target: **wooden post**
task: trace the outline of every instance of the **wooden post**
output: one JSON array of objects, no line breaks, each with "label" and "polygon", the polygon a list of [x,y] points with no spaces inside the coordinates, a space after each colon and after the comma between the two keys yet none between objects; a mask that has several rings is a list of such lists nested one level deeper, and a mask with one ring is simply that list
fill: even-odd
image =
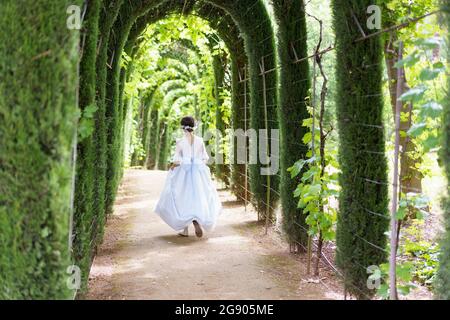
[{"label": "wooden post", "polygon": [[[396,278],[396,266],[397,244],[397,233],[398,223],[396,215],[397,213],[399,181],[399,159],[400,137],[400,122],[402,105],[402,101],[399,99],[402,94],[403,84],[403,68],[397,68],[397,96],[395,118],[395,138],[394,161],[393,184],[392,197],[391,220],[390,258],[389,261],[390,265],[389,272],[389,276],[390,282],[389,286],[390,290],[390,300],[398,300]],[[400,40],[399,45],[398,61],[402,60],[403,44]]]}]

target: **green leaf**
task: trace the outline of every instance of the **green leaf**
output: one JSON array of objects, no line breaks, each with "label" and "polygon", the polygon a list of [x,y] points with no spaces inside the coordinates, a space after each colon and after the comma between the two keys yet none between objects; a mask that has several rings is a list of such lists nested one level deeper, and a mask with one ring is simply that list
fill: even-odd
[{"label": "green leaf", "polygon": [[402,220],[406,217],[407,213],[407,209],[403,207],[400,207],[396,214],[396,219],[398,220]]},{"label": "green leaf", "polygon": [[441,73],[442,71],[439,69],[434,69],[426,68],[422,70],[419,76],[420,80],[424,81],[428,81],[433,80],[438,77]]},{"label": "green leaf", "polygon": [[409,294],[412,286],[408,285],[400,285],[396,288],[398,289],[398,293],[401,295],[405,296]]},{"label": "green leaf", "polygon": [[441,44],[441,38],[437,37],[432,37],[430,38],[424,39],[420,39],[416,40],[415,44],[423,48],[424,49],[434,49],[439,48],[439,47]]},{"label": "green leaf", "polygon": [[303,174],[302,179],[301,177],[302,182],[305,182],[309,180],[315,176],[319,171],[320,169],[317,167],[312,167],[312,168]]},{"label": "green leaf", "polygon": [[423,97],[427,89],[427,87],[423,85],[419,85],[419,86],[412,88],[406,92],[401,95],[399,99],[402,101],[408,101],[415,102],[420,101]]},{"label": "green leaf", "polygon": [[395,68],[404,67],[411,67],[415,65],[416,63],[420,61],[420,57],[417,53],[413,53],[405,58],[396,62],[394,65]]},{"label": "green leaf", "polygon": [[396,271],[397,275],[397,278],[402,281],[407,282],[412,280],[413,275],[412,273],[413,267],[412,263],[408,262],[405,262],[405,263],[397,265]]},{"label": "green leaf", "polygon": [[312,140],[312,134],[313,133],[309,132],[305,134],[302,140],[304,144],[307,144],[311,142]]},{"label": "green leaf", "polygon": [[42,229],[41,232],[41,237],[43,238],[47,238],[49,236],[50,232],[48,227],[46,227]]},{"label": "green leaf", "polygon": [[312,195],[319,195],[321,191],[322,187],[320,184],[314,184],[316,185],[311,185],[309,189],[309,194]]},{"label": "green leaf", "polygon": [[83,116],[86,118],[93,118],[98,108],[96,108],[98,107],[94,104],[86,107],[83,112]]},{"label": "green leaf", "polygon": [[421,106],[420,113],[422,117],[424,117],[437,118],[441,116],[443,108],[442,105],[434,101],[430,101]]},{"label": "green leaf", "polygon": [[293,178],[299,175],[303,168],[306,163],[306,161],[304,160],[299,160],[291,167],[287,169],[291,174],[291,178]]},{"label": "green leaf", "polygon": [[296,189],[295,189],[293,193],[294,195],[294,197],[299,197],[301,195],[302,189],[302,185],[298,185]]},{"label": "green leaf", "polygon": [[428,152],[433,149],[438,148],[440,145],[440,140],[438,136],[436,135],[431,135],[431,134],[423,141],[422,145],[423,143],[424,152]]},{"label": "green leaf", "polygon": [[425,130],[426,128],[426,124],[424,123],[420,123],[418,124],[414,124],[408,131],[408,135],[412,136],[413,137],[417,137],[421,135]]},{"label": "green leaf", "polygon": [[387,299],[389,296],[389,287],[388,285],[383,283],[383,285],[382,283],[377,291],[377,295],[381,297],[383,299]]}]

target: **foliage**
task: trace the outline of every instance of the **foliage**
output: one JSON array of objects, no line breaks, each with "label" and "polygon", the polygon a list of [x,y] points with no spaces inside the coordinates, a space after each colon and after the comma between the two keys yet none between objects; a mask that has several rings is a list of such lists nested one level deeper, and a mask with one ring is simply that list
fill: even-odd
[{"label": "foliage", "polygon": [[81,291],[85,290],[91,262],[92,253],[95,247],[96,230],[98,221],[95,219],[96,215],[94,209],[95,171],[94,163],[96,155],[94,135],[93,134],[95,127],[95,115],[98,110],[96,103],[96,61],[97,43],[99,31],[100,7],[100,1],[92,1],[86,13],[83,29],[85,36],[85,40],[80,65],[79,107],[81,114],[78,126],[78,131],[79,139],[77,149],[77,164],[76,168],[74,210],[73,221],[74,219],[73,242],[73,257],[74,261],[81,270],[82,274],[82,284]]},{"label": "foliage", "polygon": [[71,263],[68,245],[72,176],[73,169],[72,156],[78,111],[75,96],[77,80],[78,47],[79,31],[66,29],[67,16],[63,14],[69,5],[81,5],[81,1],[33,1],[25,4],[19,1],[5,0],[0,3],[1,18],[0,24],[0,125],[0,299],[67,299],[73,295],[66,284],[68,276],[66,269]]},{"label": "foliage", "polygon": [[408,236],[402,249],[407,257],[413,264],[414,268],[412,272],[413,279],[419,283],[433,288],[435,281],[439,263],[439,247],[437,244],[433,244],[420,238],[420,231],[419,227],[421,227],[420,220],[417,223],[406,229],[407,236]]},{"label": "foliage", "polygon": [[[133,60],[133,73],[126,85],[125,95],[129,98],[135,97],[143,103],[133,106],[143,108],[134,111],[134,122],[130,123],[129,134],[132,140],[126,152],[133,152],[133,160],[142,156],[142,151],[148,151],[146,163],[149,168],[157,167],[165,170],[170,152],[173,147],[175,140],[172,134],[179,135],[178,122],[182,116],[192,114],[202,123],[211,121],[212,125],[209,129],[215,129],[216,125],[226,124],[230,113],[228,100],[229,90],[223,85],[219,85],[213,97],[213,86],[220,70],[213,68],[214,56],[224,55],[225,49],[224,44],[215,38],[214,33],[202,19],[192,16],[182,17],[172,16],[154,23],[146,30],[142,37],[143,41]],[[214,118],[209,119],[204,118],[216,98],[221,104],[220,108],[214,107],[214,112],[221,112],[220,123]],[[128,65],[132,59],[125,53],[123,59],[123,66]],[[130,154],[124,156],[130,159]],[[132,137],[141,137],[136,140]]]},{"label": "foliage", "polygon": [[278,119],[280,127],[280,194],[283,217],[283,228],[289,242],[305,246],[308,238],[305,230],[307,226],[305,218],[292,195],[300,180],[289,177],[288,168],[299,159],[305,158],[308,149],[306,145],[299,142],[308,129],[300,124],[309,117],[306,102],[311,84],[309,77],[309,59],[299,63],[293,63],[295,58],[299,59],[307,57],[307,34],[306,20],[303,0],[295,1],[273,1],[274,16],[278,27],[276,32],[277,48],[277,55],[279,70],[279,83],[280,89],[277,93],[278,107]]},{"label": "foliage", "polygon": [[[402,253],[401,259],[397,266],[397,271],[398,291],[400,295],[407,296],[413,288],[417,287],[417,283],[425,286],[433,287],[435,283],[438,266],[439,249],[437,245],[420,239],[421,230],[416,227],[419,220],[412,220],[413,224],[405,230],[407,238],[405,242],[401,247]],[[380,270],[377,270],[368,278],[373,281],[380,280],[380,285],[377,291],[377,295],[384,299],[389,299],[389,263],[380,265]]]},{"label": "foliage", "polygon": [[406,58],[398,62],[396,66],[407,68],[411,74],[411,82],[414,86],[400,97],[400,100],[413,103],[415,107],[414,112],[413,125],[408,132],[401,134],[406,134],[418,141],[417,145],[419,145],[421,154],[436,150],[440,146],[439,135],[440,137],[441,117],[443,108],[442,104],[445,98],[438,88],[442,88],[444,84],[445,66],[438,55],[436,57],[436,50],[443,47],[442,38],[434,36],[430,38],[419,38],[414,42],[415,48]]},{"label": "foliage", "polygon": [[[374,37],[357,43],[353,41],[361,36],[353,15],[360,21],[365,21],[366,8],[373,3],[366,1],[333,0],[332,5],[336,38],[336,48],[337,64],[336,68],[337,90],[337,113],[339,133],[339,162],[342,173],[339,179],[341,190],[339,200],[339,210],[336,235],[337,245],[336,263],[344,275],[346,288],[352,294],[361,299],[368,299],[374,292],[368,289],[366,267],[373,265],[379,265],[386,260],[386,232],[388,228],[387,208],[388,204],[388,188],[383,182],[387,182],[387,164],[384,152],[385,146],[382,118],[383,102],[382,92],[381,45],[379,37]],[[371,30],[365,30],[368,34]],[[378,181],[383,183],[373,183]]]},{"label": "foliage", "polygon": [[338,184],[338,164],[336,160],[337,152],[334,146],[329,145],[325,153],[326,157],[325,161],[326,167],[323,173],[319,164],[321,163],[319,148],[320,144],[320,137],[319,128],[315,127],[315,134],[314,155],[312,151],[312,118],[304,120],[303,125],[311,130],[303,138],[303,142],[311,147],[307,154],[307,158],[297,161],[294,166],[288,169],[292,178],[299,176],[301,182],[297,187],[294,193],[295,197],[299,198],[298,203],[298,207],[303,209],[303,214],[307,215],[305,221],[309,227],[307,232],[311,236],[320,236],[326,241],[330,241],[335,240],[335,225],[337,217],[337,212],[330,202],[335,200],[339,193],[336,188]]},{"label": "foliage", "polygon": [[[397,263],[396,270],[397,281],[397,285],[398,293],[403,296],[407,296],[410,292],[415,286],[412,282],[413,276],[413,270],[414,268],[412,262],[404,262],[402,263]],[[370,275],[368,279],[374,281],[382,281],[377,291],[377,295],[383,299],[389,299],[389,263],[385,263],[380,265],[379,269],[376,269],[374,273]]]},{"label": "foliage", "polygon": [[107,144],[106,117],[105,111],[106,105],[106,89],[108,54],[108,45],[112,26],[118,14],[120,8],[124,0],[115,0],[110,3],[102,2],[99,24],[99,37],[102,41],[99,41],[95,67],[96,73],[96,105],[98,109],[95,115],[95,129],[93,135],[96,153],[93,163],[94,167],[94,179],[95,189],[94,187],[93,211],[97,221],[96,229],[94,231],[96,238],[93,242],[98,243],[103,239],[104,227],[106,220],[106,184]]},{"label": "foliage", "polygon": [[[438,298],[445,299],[450,299],[450,197],[450,189],[449,185],[450,177],[450,78],[447,73],[447,83],[446,92],[447,96],[442,107],[444,108],[442,131],[443,135],[442,142],[443,147],[440,156],[445,167],[445,171],[447,179],[447,192],[446,197],[443,201],[443,205],[445,232],[442,238],[441,244],[440,261],[440,265],[437,277],[437,286],[436,290]],[[447,49],[449,46],[450,40],[448,31],[450,28],[450,7],[447,1],[442,1],[444,22],[447,27]],[[450,61],[450,50],[447,50],[447,62]]]}]

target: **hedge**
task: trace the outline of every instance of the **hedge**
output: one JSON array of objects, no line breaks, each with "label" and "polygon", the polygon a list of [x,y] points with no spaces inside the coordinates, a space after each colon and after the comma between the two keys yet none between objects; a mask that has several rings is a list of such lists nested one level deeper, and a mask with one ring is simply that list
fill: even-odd
[{"label": "hedge", "polygon": [[96,243],[100,242],[103,238],[104,228],[106,217],[106,177],[107,155],[107,140],[106,117],[105,111],[106,107],[106,88],[108,55],[108,44],[112,27],[124,0],[115,0],[107,2],[103,1],[100,18],[99,28],[98,51],[96,65],[96,76],[97,110],[95,118],[94,140],[97,152],[94,164],[95,187],[94,194],[94,210],[97,221],[97,236]]},{"label": "hedge", "polygon": [[[94,209],[94,190],[96,186],[94,167],[94,163],[96,158],[95,136],[92,134],[78,143],[77,149],[77,162],[74,207],[73,257],[77,265],[82,269],[82,292],[86,289],[87,280],[96,240],[97,223],[103,223],[97,220],[97,213]],[[99,29],[99,24],[101,0],[93,0],[87,8],[83,29],[85,39],[80,63],[79,106],[81,112],[90,107],[96,107],[96,66],[97,44]]]},{"label": "hedge", "polygon": [[277,53],[279,69],[278,115],[280,130],[280,170],[281,176],[280,189],[281,205],[283,217],[283,228],[289,242],[293,244],[300,243],[297,247],[307,246],[308,235],[306,231],[308,227],[305,221],[306,217],[302,210],[297,208],[297,199],[293,197],[294,192],[300,182],[300,177],[292,180],[287,169],[300,159],[305,159],[309,148],[301,142],[308,129],[302,125],[303,120],[310,117],[307,108],[307,98],[311,87],[309,73],[309,63],[307,59],[299,63],[293,63],[296,59],[307,58],[307,34],[304,1],[300,0],[289,1],[285,0],[274,0],[273,4],[277,27]]},{"label": "hedge", "polygon": [[[214,95],[216,102],[215,109],[216,107],[216,129],[218,133],[222,136],[217,138],[225,139],[227,126],[224,120],[224,116],[223,107],[224,100],[222,94],[224,86],[225,76],[225,70],[227,62],[225,54],[226,53],[222,52],[218,54],[213,56],[214,84]],[[229,185],[229,177],[230,171],[228,162],[228,155],[224,154],[222,150],[218,149],[220,150],[216,150],[218,157],[223,159],[223,163],[215,163],[215,174],[217,178],[221,180],[227,185]],[[221,141],[216,142],[221,145],[222,141]]]},{"label": "hedge", "polygon": [[68,242],[71,209],[72,163],[72,153],[76,131],[77,113],[76,97],[79,30],[68,30],[66,10],[71,5],[82,5],[80,0],[62,1],[31,1],[24,5],[22,1],[4,0],[0,2],[0,26],[0,112],[0,299],[68,299],[73,295],[66,284],[67,276],[66,269],[71,265]]},{"label": "hedge", "polygon": [[[440,265],[437,276],[436,284],[437,292],[437,297],[441,299],[450,300],[450,197],[450,188],[448,183],[450,180],[450,90],[450,77],[447,80],[447,99],[444,107],[443,130],[443,145],[441,157],[445,165],[445,169],[447,180],[447,194],[446,198],[443,202],[443,206],[445,223],[445,233],[441,242]],[[443,10],[446,23],[447,21],[448,31],[450,28],[450,5],[443,2]],[[448,50],[447,55],[448,61],[450,61],[450,53]],[[448,34],[447,37],[448,43],[450,43],[450,37]]]},{"label": "hedge", "polygon": [[[336,240],[337,244],[336,262],[344,277],[347,291],[361,299],[369,298],[376,292],[367,288],[367,267],[380,264],[386,261],[386,233],[389,224],[388,209],[387,163],[385,155],[385,142],[382,121],[383,102],[382,79],[382,49],[379,37],[374,37],[357,43],[353,41],[361,36],[353,15],[360,21],[366,21],[366,8],[374,3],[370,0],[353,1],[349,0],[332,0],[332,7],[336,38],[337,113],[339,134],[339,161],[342,172],[339,179],[342,189],[340,193]],[[371,30],[366,30],[368,35]]]}]

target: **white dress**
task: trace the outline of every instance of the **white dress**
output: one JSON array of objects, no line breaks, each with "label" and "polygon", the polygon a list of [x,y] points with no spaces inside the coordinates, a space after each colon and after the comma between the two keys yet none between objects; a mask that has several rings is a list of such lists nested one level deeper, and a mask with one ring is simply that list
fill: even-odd
[{"label": "white dress", "polygon": [[155,209],[155,211],[166,223],[176,231],[180,231],[186,228],[195,220],[207,231],[211,231],[215,226],[217,218],[221,211],[222,207],[215,187],[211,179],[210,169],[206,164],[209,158],[202,138],[195,136],[192,146],[187,136],[185,136],[177,141],[175,153],[172,161],[181,164],[174,169],[169,171],[164,188]]}]

